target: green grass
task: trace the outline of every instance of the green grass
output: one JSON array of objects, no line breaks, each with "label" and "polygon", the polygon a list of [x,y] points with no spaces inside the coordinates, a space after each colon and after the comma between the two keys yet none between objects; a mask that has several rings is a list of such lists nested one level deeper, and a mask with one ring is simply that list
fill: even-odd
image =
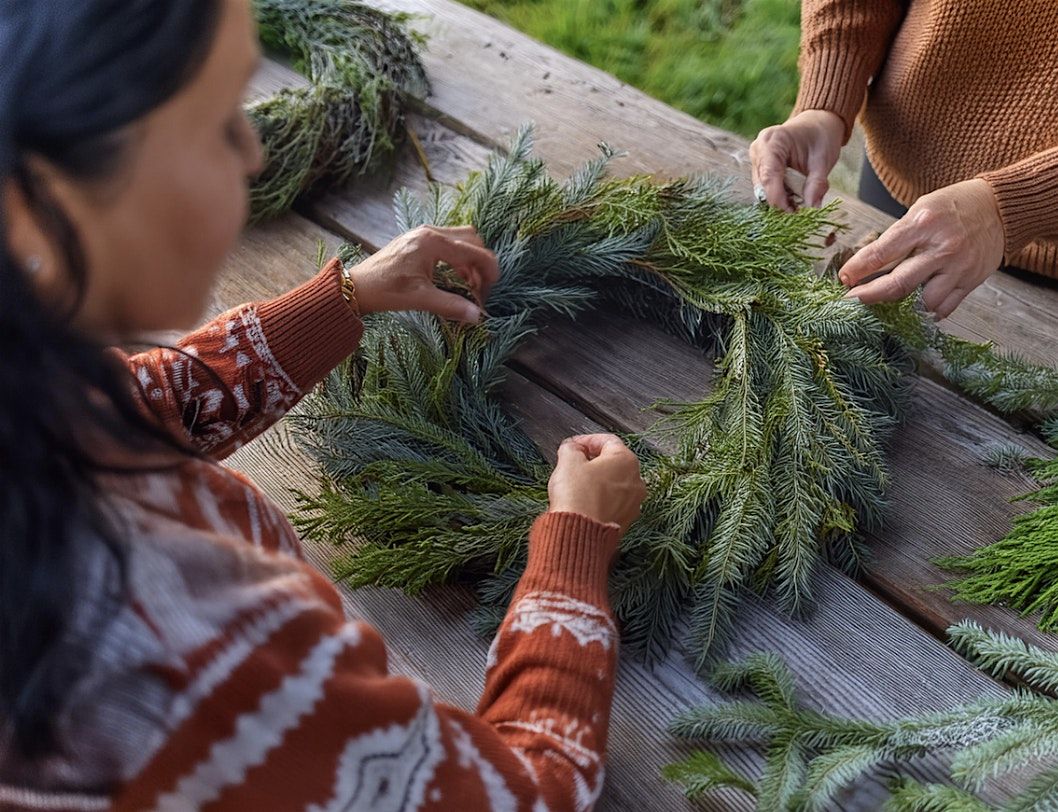
[{"label": "green grass", "polygon": [[601,69],[671,105],[719,127],[752,137],[762,128],[785,120],[795,99],[798,81],[797,68],[800,0],[462,0],[468,5],[486,12],[540,40]]}]

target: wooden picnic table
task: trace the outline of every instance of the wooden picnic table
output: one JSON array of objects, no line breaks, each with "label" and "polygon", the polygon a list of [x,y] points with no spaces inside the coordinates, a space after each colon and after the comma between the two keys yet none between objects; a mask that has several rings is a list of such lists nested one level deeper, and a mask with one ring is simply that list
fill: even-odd
[{"label": "wooden picnic table", "polygon": [[[884,719],[1008,691],[944,645],[944,628],[965,616],[1054,650],[1056,640],[1038,632],[1030,621],[998,608],[957,606],[929,587],[945,580],[931,559],[970,550],[1003,536],[1017,508],[1007,501],[1027,488],[1026,479],[986,469],[981,459],[992,443],[1013,443],[1037,454],[1049,451],[1039,439],[925,375],[917,381],[912,408],[890,449],[892,479],[884,529],[869,539],[873,558],[860,581],[823,566],[816,578],[817,609],[804,621],[787,619],[769,601],[750,599],[741,611],[732,657],[763,649],[778,652],[791,665],[806,703],[831,712]],[[747,142],[675,110],[612,78],[451,0],[383,0],[379,6],[421,15],[415,26],[430,35],[425,60],[434,93],[409,119],[438,182],[453,183],[484,163],[527,120],[537,124],[536,151],[560,177],[594,154],[600,140],[627,152],[614,171],[670,177],[705,171],[733,179],[732,193],[750,198]],[[652,419],[642,408],[657,399],[699,397],[707,390],[710,369],[707,359],[654,326],[610,313],[591,313],[572,322],[556,319],[527,343],[511,364],[503,397],[547,453],[566,435],[599,429],[638,430]],[[373,251],[398,234],[390,200],[398,188],[426,189],[426,172],[411,146],[403,147],[391,172],[311,202],[300,210],[248,231],[218,286],[213,310],[276,295],[312,275],[318,240],[330,250],[349,239]],[[694,674],[679,650],[651,669],[629,658],[621,662],[614,708],[607,783],[600,810],[677,810],[693,808],[676,787],[659,778],[660,766],[688,752],[664,730],[675,713],[721,698]],[[422,678],[445,700],[472,708],[481,690],[487,647],[466,622],[473,598],[464,590],[445,587],[415,600],[395,591],[341,588],[347,611],[376,625],[387,639],[392,670]],[[1048,363],[1058,328],[1058,292],[1049,287],[997,273],[969,297],[944,328]],[[292,490],[318,487],[314,467],[281,424],[234,456],[232,464],[248,473],[279,503],[292,510]],[[851,230],[841,238],[849,244],[892,223],[890,218],[855,200],[842,207]],[[881,774],[846,793],[841,809],[876,809],[887,778]],[[259,94],[305,81],[279,64],[268,62],[254,84]],[[752,809],[748,796],[717,794],[706,809]],[[728,748],[723,753],[737,766],[753,771],[762,761],[754,751]],[[307,543],[307,557],[326,570],[335,552],[329,547]],[[935,780],[941,773],[937,763],[924,759],[911,772]]]}]

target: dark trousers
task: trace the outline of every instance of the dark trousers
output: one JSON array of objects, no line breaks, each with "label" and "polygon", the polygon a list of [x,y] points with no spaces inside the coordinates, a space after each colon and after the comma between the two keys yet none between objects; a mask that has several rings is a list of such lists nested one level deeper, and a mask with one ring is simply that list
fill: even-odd
[{"label": "dark trousers", "polygon": [[907,208],[894,199],[879,179],[866,154],[864,156],[859,184],[858,196],[861,200],[898,219],[907,212]]}]

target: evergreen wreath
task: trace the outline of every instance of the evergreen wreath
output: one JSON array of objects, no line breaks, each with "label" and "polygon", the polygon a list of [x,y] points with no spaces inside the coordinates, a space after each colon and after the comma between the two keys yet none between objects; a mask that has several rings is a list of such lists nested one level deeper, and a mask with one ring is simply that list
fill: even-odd
[{"label": "evergreen wreath", "polygon": [[322,184],[343,184],[358,175],[374,170],[384,158],[392,153],[403,130],[405,97],[423,97],[429,92],[426,76],[416,51],[418,37],[407,29],[408,15],[391,15],[354,0],[253,0],[260,33],[265,48],[291,60],[294,68],[310,79],[309,87],[284,89],[273,96],[248,104],[248,113],[264,144],[265,167],[253,184],[251,195],[252,220],[258,221],[287,211],[299,195]]},{"label": "evergreen wreath", "polygon": [[498,256],[503,273],[487,304],[490,316],[481,326],[453,326],[429,315],[409,313],[370,317],[359,354],[336,371],[296,419],[297,434],[327,474],[320,494],[302,494],[295,521],[306,535],[339,543],[359,539],[336,571],[349,584],[397,587],[413,593],[458,577],[477,583],[485,626],[501,618],[525,560],[525,539],[531,522],[546,506],[549,465],[495,398],[506,360],[548,313],[572,314],[597,304],[657,322],[716,361],[710,392],[700,402],[656,404],[662,415],[652,430],[629,439],[640,456],[651,492],[641,517],[623,541],[612,582],[613,603],[627,645],[652,659],[664,653],[685,617],[692,651],[699,665],[721,652],[739,601],[747,590],[771,591],[785,610],[799,613],[811,602],[810,576],[820,556],[852,571],[863,556],[858,533],[877,523],[886,479],[883,442],[893,429],[908,392],[909,355],[870,310],[844,297],[841,286],[813,272],[814,254],[833,227],[834,206],[789,214],[728,202],[723,185],[703,177],[658,183],[641,176],[616,181],[605,174],[614,153],[608,149],[559,184],[531,154],[531,133],[524,128],[507,155],[498,155],[454,190],[435,186],[424,201],[402,192],[395,201],[400,226],[473,224]]},{"label": "evergreen wreath", "polygon": [[[970,621],[948,629],[953,645],[995,676],[1017,677],[1024,687],[1006,696],[984,698],[949,710],[884,722],[835,717],[799,706],[792,676],[782,660],[771,654],[756,654],[737,664],[721,664],[712,676],[716,685],[727,692],[747,691],[757,696],[687,711],[669,726],[678,737],[697,742],[764,745],[767,754],[761,777],[740,775],[712,752],[700,751],[664,769],[664,776],[681,784],[689,797],[696,798],[721,788],[734,788],[755,796],[759,812],[813,811],[835,809],[835,794],[881,766],[892,768],[929,754],[942,754],[950,759],[949,783],[924,784],[902,776],[891,782],[892,793],[884,808],[890,812],[1031,812],[1058,809],[1058,693],[1058,655],[998,632],[986,631]],[[1014,773],[1024,776],[1024,789],[995,806],[974,795],[991,779]]]}]

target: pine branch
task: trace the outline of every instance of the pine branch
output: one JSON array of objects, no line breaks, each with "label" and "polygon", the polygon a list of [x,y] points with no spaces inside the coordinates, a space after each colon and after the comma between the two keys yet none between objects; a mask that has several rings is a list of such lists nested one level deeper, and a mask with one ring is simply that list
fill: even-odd
[{"label": "pine branch", "polygon": [[696,799],[714,790],[728,788],[737,789],[756,797],[757,790],[752,782],[730,768],[714,754],[702,751],[693,754],[683,761],[665,766],[662,770],[662,778],[682,784],[687,798]]},{"label": "pine branch", "polygon": [[968,792],[953,786],[934,784],[924,785],[908,779],[904,779],[895,783],[892,789],[892,794],[884,808],[888,812],[991,812],[991,808]]},{"label": "pine branch", "polygon": [[1031,689],[1058,695],[1058,654],[1044,650],[1005,633],[984,629],[972,621],[964,621],[949,628],[948,633],[954,648],[994,676],[999,677],[1012,673],[1025,682]]},{"label": "pine branch", "polygon": [[[831,810],[837,794],[880,766],[899,769],[910,760],[933,754],[949,755],[951,784],[922,785],[904,778],[895,782],[887,810],[966,810],[973,812],[993,809],[974,796],[989,780],[1015,771],[1031,778],[1027,790],[1000,806],[998,810],[1047,810],[1058,796],[1058,700],[1049,694],[1021,691],[996,698],[988,697],[944,711],[882,722],[842,718],[800,707],[790,672],[774,654],[756,654],[739,663],[718,666],[713,679],[719,689],[731,692],[748,691],[758,699],[737,698],[720,704],[688,710],[673,721],[669,729],[681,738],[708,744],[763,745],[766,751],[765,772],[754,785],[761,810]],[[1011,670],[1027,678],[1032,689],[1047,690],[1058,680],[1058,657],[1008,636],[986,631],[969,622],[949,629],[954,645],[995,673]],[[678,778],[685,786],[694,784],[693,759],[688,759]],[[709,758],[704,767],[704,784],[723,769]]]}]

